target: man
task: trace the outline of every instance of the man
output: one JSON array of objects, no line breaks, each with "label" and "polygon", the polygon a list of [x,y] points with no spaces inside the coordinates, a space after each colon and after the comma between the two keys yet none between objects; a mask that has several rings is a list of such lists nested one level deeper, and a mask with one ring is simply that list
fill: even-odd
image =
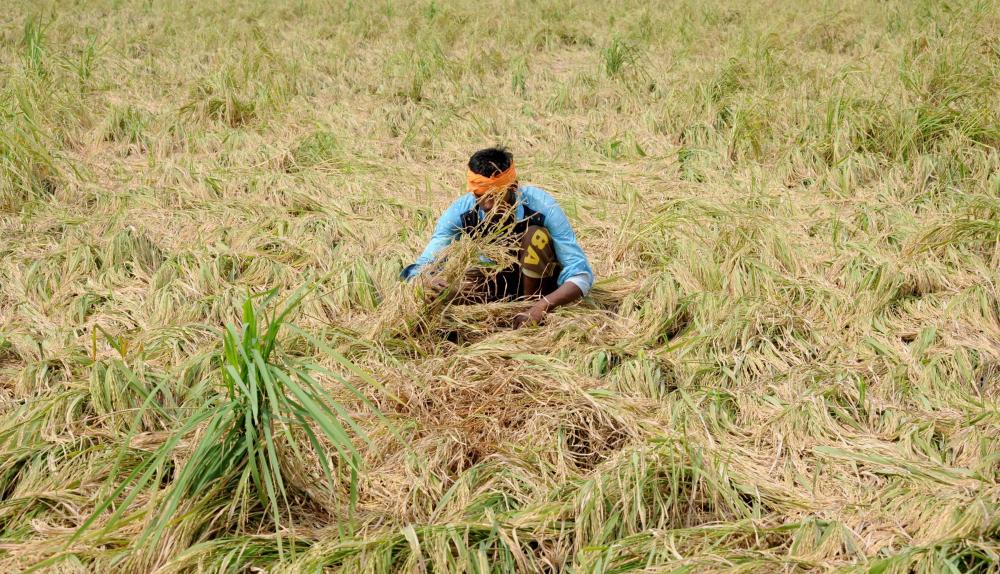
[{"label": "man", "polygon": [[[517,298],[538,299],[528,312],[517,315],[514,320],[514,327],[538,323],[551,309],[574,302],[588,293],[594,281],[594,275],[586,256],[580,247],[568,220],[554,198],[540,188],[528,185],[519,185],[512,154],[502,148],[486,148],[473,153],[468,163],[467,180],[468,193],[455,200],[439,219],[430,242],[416,262],[403,270],[401,277],[408,280],[420,275],[432,293],[437,294],[449,287],[455,287],[460,297],[475,292],[488,301],[508,300]],[[486,282],[482,274],[472,271],[461,285],[450,286],[427,270],[442,250],[462,233],[498,242],[508,241],[516,247],[517,263]]]}]

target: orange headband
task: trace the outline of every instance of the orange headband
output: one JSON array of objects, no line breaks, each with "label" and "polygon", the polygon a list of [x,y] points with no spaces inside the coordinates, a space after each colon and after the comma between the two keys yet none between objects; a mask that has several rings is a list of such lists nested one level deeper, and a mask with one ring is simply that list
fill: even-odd
[{"label": "orange headband", "polygon": [[487,177],[476,173],[471,170],[467,170],[467,190],[472,193],[476,197],[480,197],[493,190],[500,189],[505,189],[511,185],[516,179],[516,171],[513,161],[509,168],[493,177]]}]

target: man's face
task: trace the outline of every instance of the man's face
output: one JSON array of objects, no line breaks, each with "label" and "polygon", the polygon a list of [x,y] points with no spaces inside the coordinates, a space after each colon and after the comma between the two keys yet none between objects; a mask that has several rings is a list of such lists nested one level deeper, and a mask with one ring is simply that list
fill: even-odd
[{"label": "man's face", "polygon": [[492,212],[502,216],[512,204],[513,190],[517,188],[515,184],[505,190],[496,190],[485,194],[477,199],[477,207],[488,214]]}]

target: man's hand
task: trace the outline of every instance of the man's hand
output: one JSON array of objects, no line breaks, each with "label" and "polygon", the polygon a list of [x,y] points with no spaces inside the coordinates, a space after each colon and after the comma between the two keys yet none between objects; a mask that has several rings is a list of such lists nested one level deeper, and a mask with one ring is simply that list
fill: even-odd
[{"label": "man's hand", "polygon": [[513,328],[518,329],[525,326],[533,326],[538,324],[544,317],[547,314],[548,306],[544,301],[539,301],[526,312],[517,314],[513,320]]},{"label": "man's hand", "polygon": [[440,276],[431,276],[424,280],[425,298],[429,300],[435,299],[447,291],[450,291],[449,298],[456,298],[460,299],[464,296],[476,293],[482,285],[484,278],[482,271],[477,269],[469,269],[457,284],[450,283]]},{"label": "man's hand", "polygon": [[436,298],[442,294],[449,286],[448,282],[443,277],[431,277],[424,281],[425,299],[431,300]]},{"label": "man's hand", "polygon": [[541,300],[534,304],[528,312],[524,313],[520,313],[514,317],[513,324],[513,328],[517,329],[526,326],[535,325],[539,323],[550,310],[575,301],[582,297],[583,293],[575,283],[568,281],[553,292],[542,296]]}]

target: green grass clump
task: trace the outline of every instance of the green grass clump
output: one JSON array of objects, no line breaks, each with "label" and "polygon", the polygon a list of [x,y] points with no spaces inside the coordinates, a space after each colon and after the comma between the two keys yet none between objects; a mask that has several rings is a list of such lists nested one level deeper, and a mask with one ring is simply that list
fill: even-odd
[{"label": "green grass clump", "polygon": [[638,65],[639,59],[639,51],[635,46],[620,38],[614,38],[607,46],[601,50],[601,54],[604,72],[610,77],[614,77],[622,75],[632,70]]}]

